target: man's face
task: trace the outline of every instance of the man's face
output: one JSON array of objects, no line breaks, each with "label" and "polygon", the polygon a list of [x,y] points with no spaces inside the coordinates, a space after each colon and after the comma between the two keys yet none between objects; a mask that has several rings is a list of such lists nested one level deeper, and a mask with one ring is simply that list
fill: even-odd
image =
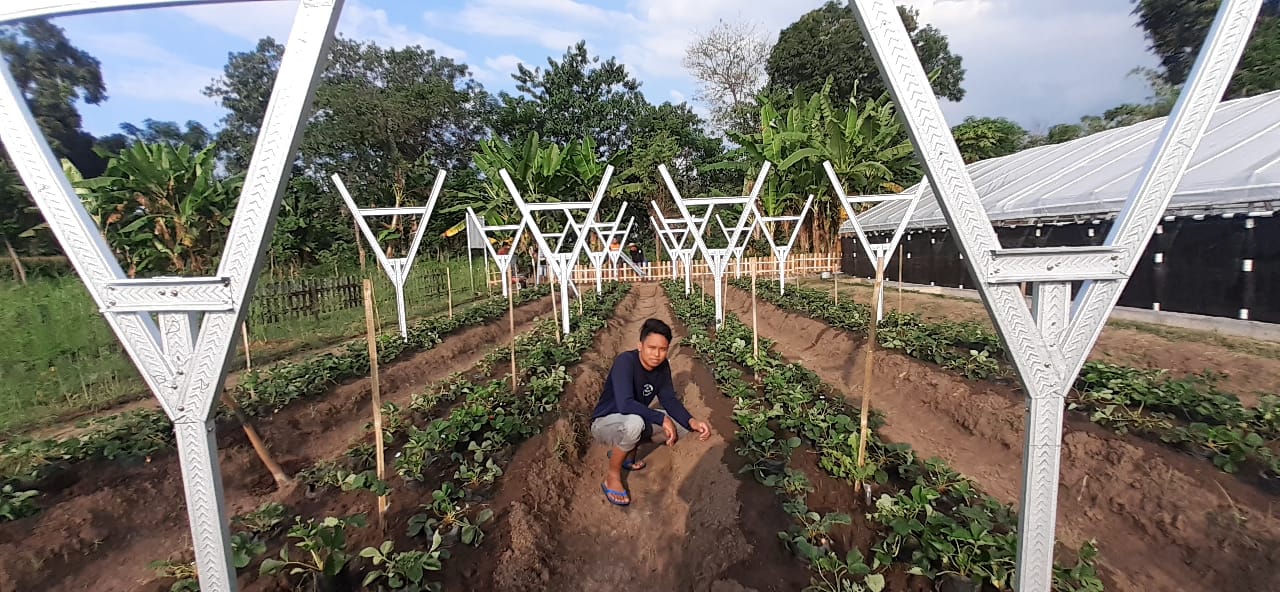
[{"label": "man's face", "polygon": [[640,359],[646,370],[652,370],[663,363],[667,358],[670,342],[663,336],[653,332],[641,341],[638,348]]}]

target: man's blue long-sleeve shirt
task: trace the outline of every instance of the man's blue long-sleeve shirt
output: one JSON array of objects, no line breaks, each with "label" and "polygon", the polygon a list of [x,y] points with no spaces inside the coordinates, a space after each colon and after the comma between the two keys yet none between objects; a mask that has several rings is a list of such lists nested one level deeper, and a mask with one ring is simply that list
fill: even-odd
[{"label": "man's blue long-sleeve shirt", "polygon": [[600,399],[592,415],[593,419],[616,413],[640,415],[652,424],[663,424],[664,416],[659,410],[649,408],[656,396],[663,408],[672,419],[687,429],[693,430],[689,424],[691,415],[676,396],[672,380],[669,360],[651,370],[646,370],[640,360],[638,350],[631,350],[619,354],[614,361]]}]

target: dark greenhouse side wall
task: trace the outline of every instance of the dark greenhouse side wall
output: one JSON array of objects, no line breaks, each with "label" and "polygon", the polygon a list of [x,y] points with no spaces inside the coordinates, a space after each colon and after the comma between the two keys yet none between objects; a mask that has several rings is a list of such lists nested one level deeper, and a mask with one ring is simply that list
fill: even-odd
[{"label": "dark greenhouse side wall", "polygon": [[[1280,323],[1280,217],[1179,218],[1161,223],[1121,297],[1119,306]],[[903,282],[972,289],[975,284],[962,260],[952,233],[943,228],[909,233],[901,242]],[[1101,245],[1112,225],[1111,220],[1094,223],[1047,224],[996,228],[997,235],[1005,248],[1029,247]],[[864,277],[874,277],[874,265],[859,248],[853,235],[843,235],[841,240],[843,273]],[[886,278],[897,282],[899,265],[896,254],[886,270]],[[888,235],[872,235],[873,242],[886,240]]]}]

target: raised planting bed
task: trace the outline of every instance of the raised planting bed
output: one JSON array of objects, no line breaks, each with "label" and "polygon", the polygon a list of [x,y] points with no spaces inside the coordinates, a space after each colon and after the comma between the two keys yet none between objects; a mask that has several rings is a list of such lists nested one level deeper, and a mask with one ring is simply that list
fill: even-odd
[{"label": "raised planting bed", "polygon": [[[730,315],[714,333],[706,328],[714,324],[713,306],[683,295],[683,286],[665,286],[677,313],[690,329],[689,342],[710,365],[723,392],[735,400],[734,420],[739,426],[740,449],[757,479],[776,489],[786,511],[795,518],[794,528],[778,536],[813,569],[812,591],[931,589],[921,578],[952,590],[1011,590],[1017,547],[1017,517],[1012,508],[985,494],[940,459],[918,459],[909,445],[884,442],[876,431],[883,421],[873,416],[871,435],[867,442],[867,462],[858,467],[858,412],[846,403],[843,396],[802,365],[785,363],[768,339],[760,339],[760,357],[753,354],[751,329]],[[1104,587],[1093,566],[1097,552],[1091,541],[1075,552],[1075,563],[1055,567],[1055,590],[1101,591]],[[825,479],[834,479],[850,490],[860,486],[863,495],[845,498],[850,507],[810,507],[808,497],[815,483]],[[849,524],[857,524],[858,536],[838,536]]]},{"label": "raised planting bed", "polygon": [[[1230,473],[1245,471],[1257,475],[1260,486],[1280,494],[1280,396],[1261,395],[1257,407],[1245,407],[1235,395],[1217,390],[1212,373],[1180,378],[1159,370],[1144,370],[1095,361],[1086,362],[1067,401],[1069,407],[1096,423],[1122,433],[1129,432],[1182,449],[1212,462],[1220,470]],[[877,328],[877,342],[881,346],[942,367],[973,380],[1005,380],[1014,376],[1005,351],[995,334],[977,323],[925,322],[918,315],[887,311]],[[848,301],[834,302],[827,291],[790,285],[783,296],[771,282],[756,286],[758,297],[775,305],[824,322],[831,326],[865,334],[871,314],[870,306]],[[750,282],[731,281],[738,288],[750,290]]]}]

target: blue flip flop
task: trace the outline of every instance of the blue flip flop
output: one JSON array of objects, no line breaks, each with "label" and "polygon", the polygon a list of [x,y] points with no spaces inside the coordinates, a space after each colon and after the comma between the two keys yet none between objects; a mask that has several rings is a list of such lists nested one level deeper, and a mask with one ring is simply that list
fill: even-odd
[{"label": "blue flip flop", "polygon": [[[605,493],[606,501],[614,505],[621,506],[628,506],[630,503],[630,499],[629,492],[625,491],[615,491],[607,488],[607,484],[602,483],[601,486],[603,492]],[[625,502],[618,502],[611,498],[610,495],[620,497],[624,497],[628,500]]]},{"label": "blue flip flop", "polygon": [[[623,466],[624,469],[630,471],[640,471],[647,467],[647,464],[643,461],[638,461],[638,466],[629,459],[624,459]],[[611,458],[611,450],[607,454],[607,458]]]}]

